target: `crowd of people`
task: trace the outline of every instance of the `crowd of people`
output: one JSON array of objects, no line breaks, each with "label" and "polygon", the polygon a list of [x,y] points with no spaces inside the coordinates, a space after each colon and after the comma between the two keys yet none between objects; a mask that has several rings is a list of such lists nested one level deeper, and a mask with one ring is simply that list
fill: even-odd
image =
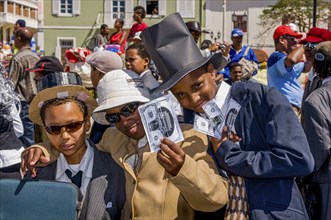
[{"label": "crowd of people", "polygon": [[[90,68],[90,78],[94,93],[84,86],[82,78],[77,72],[66,71],[60,60],[53,56],[38,57],[31,49],[32,32],[28,28],[18,27],[15,32],[14,43],[18,51],[11,60],[7,74],[0,74],[0,180],[5,178],[67,182],[76,185],[79,192],[84,198],[77,215],[79,219],[292,219],[322,220],[331,219],[331,60],[331,31],[317,27],[311,28],[305,37],[288,24],[278,25],[273,34],[276,51],[269,56],[267,64],[268,85],[263,85],[252,78],[258,71],[258,61],[253,49],[242,42],[244,32],[236,27],[231,33],[231,42],[205,42],[201,47],[197,46],[202,33],[206,33],[197,21],[184,22],[179,13],[170,14],[159,23],[149,27],[143,21],[146,13],[144,7],[136,6],[133,17],[135,22],[128,34],[123,28],[123,20],[117,19],[114,25],[116,31],[111,35],[107,24],[102,25],[97,40],[98,49],[87,55],[86,63]],[[183,141],[176,143],[168,138],[161,138],[160,150],[152,152],[138,107],[168,94],[174,96],[173,105],[178,107],[180,127],[183,134]],[[219,128],[220,138],[204,134],[193,128],[195,117],[208,117],[203,106],[214,100],[218,100],[218,105],[228,109],[236,107],[236,112],[227,111],[222,117],[231,118],[233,125],[226,123]],[[303,88],[298,80],[302,73],[308,73],[308,80]],[[118,44],[118,51],[107,50],[107,44]]]}]

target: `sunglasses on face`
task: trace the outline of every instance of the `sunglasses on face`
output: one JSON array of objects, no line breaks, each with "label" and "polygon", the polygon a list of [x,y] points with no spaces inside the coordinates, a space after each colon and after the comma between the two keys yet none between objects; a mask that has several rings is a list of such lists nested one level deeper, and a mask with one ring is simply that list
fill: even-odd
[{"label": "sunglasses on face", "polygon": [[120,112],[113,114],[107,114],[106,113],[105,118],[109,123],[113,123],[118,122],[121,120],[120,117],[121,115],[125,117],[129,117],[130,116],[136,111],[139,106],[139,104],[138,102],[134,102],[126,105],[122,108]]},{"label": "sunglasses on face", "polygon": [[81,128],[84,121],[80,121],[76,122],[73,122],[69,124],[65,125],[58,126],[54,125],[50,126],[46,126],[45,128],[48,133],[52,135],[58,135],[62,132],[62,128],[64,128],[66,132],[71,133],[78,131]]},{"label": "sunglasses on face", "polygon": [[307,42],[309,43],[304,44],[304,48],[314,49],[317,45],[317,43],[313,43]]}]

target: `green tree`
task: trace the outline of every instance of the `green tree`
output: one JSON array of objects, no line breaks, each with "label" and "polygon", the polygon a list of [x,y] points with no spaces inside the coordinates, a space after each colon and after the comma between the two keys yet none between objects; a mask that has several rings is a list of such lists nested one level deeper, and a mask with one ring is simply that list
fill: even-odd
[{"label": "green tree", "polygon": [[[260,21],[259,25],[263,26],[263,31],[259,35],[261,37],[283,22],[292,22],[298,25],[300,32],[306,32],[312,27],[313,23],[313,0],[279,0],[276,4],[268,8],[264,9],[260,17]],[[329,1],[317,0],[317,24],[322,23],[329,23],[331,16],[331,4]]]}]

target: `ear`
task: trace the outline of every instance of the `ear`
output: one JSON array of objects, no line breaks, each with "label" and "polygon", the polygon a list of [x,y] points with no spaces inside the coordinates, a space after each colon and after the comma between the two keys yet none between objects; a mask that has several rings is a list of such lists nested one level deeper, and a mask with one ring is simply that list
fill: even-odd
[{"label": "ear", "polygon": [[91,126],[90,117],[87,117],[85,120],[85,124],[84,122],[85,126],[84,124],[86,132],[88,132]]},{"label": "ear", "polygon": [[147,58],[144,58],[145,63],[144,66],[145,70],[148,66],[149,68],[150,59],[146,57]]},{"label": "ear", "polygon": [[214,64],[209,63],[207,67],[207,71],[214,80],[216,77],[216,71],[213,65]]}]

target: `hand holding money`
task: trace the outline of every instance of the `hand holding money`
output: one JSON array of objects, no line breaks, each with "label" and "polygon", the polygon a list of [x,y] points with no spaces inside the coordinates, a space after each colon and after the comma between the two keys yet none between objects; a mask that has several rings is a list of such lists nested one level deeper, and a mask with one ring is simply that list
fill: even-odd
[{"label": "hand holding money", "polygon": [[210,141],[212,145],[214,152],[218,151],[217,150],[224,141],[229,140],[234,141],[232,142],[237,142],[241,140],[241,138],[236,134],[233,131],[229,132],[229,128],[226,126],[224,126],[221,133],[221,138],[219,139],[212,137]]},{"label": "hand holding money", "polygon": [[161,149],[157,154],[157,159],[161,166],[170,174],[174,176],[176,176],[180,170],[184,163],[185,159],[185,152],[177,144],[170,140],[168,139],[164,138],[161,140],[160,149]]}]

